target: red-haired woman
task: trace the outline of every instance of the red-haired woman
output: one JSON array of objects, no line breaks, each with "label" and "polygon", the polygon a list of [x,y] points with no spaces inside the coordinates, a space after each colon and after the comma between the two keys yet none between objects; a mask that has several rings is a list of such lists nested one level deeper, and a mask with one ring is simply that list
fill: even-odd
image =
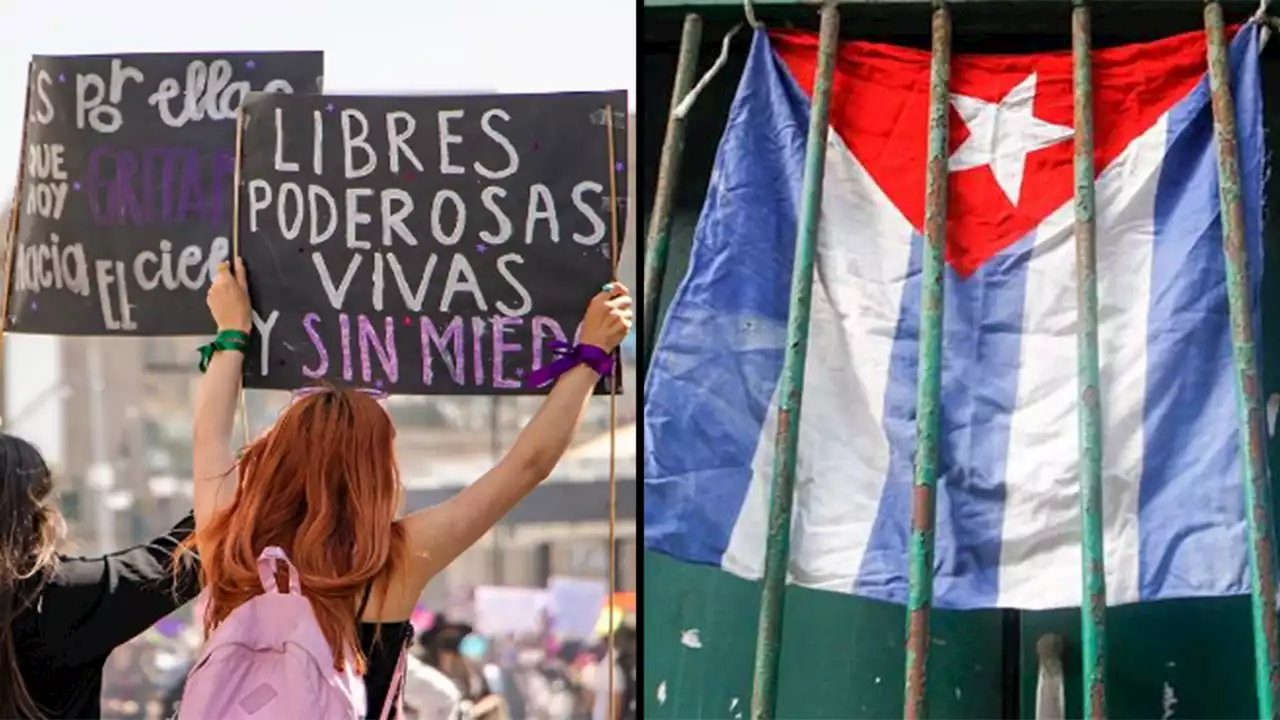
[{"label": "red-haired woman", "polygon": [[[281,415],[272,428],[245,448],[238,463],[230,452],[244,359],[242,352],[224,351],[213,354],[198,390],[194,429],[194,509],[197,534],[186,542],[198,549],[209,602],[205,625],[209,632],[241,604],[262,591],[256,561],[267,546],[282,547],[297,569],[320,626],[334,652],[335,668],[349,664],[365,676],[369,708],[376,714],[387,694],[403,643],[413,632],[408,620],[426,583],[480,538],[550,474],[570,444],[589,397],[631,325],[631,299],[620,285],[609,286],[592,300],[583,319],[579,342],[589,360],[564,372],[505,457],[495,467],[448,501],[396,519],[403,494],[393,450],[395,431],[391,419],[373,395],[360,391],[324,388],[299,397]],[[250,332],[252,317],[243,268],[238,260],[234,277],[223,265],[208,294],[208,304],[220,331]]]}]

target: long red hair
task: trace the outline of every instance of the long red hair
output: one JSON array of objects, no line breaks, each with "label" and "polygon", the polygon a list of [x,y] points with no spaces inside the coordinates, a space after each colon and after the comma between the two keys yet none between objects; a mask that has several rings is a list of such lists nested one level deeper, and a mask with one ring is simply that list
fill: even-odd
[{"label": "long red hair", "polygon": [[355,390],[326,388],[296,401],[283,412],[272,429],[245,448],[238,467],[239,482],[233,501],[177,550],[175,562],[199,545],[202,585],[209,595],[203,625],[207,636],[237,607],[262,592],[256,561],[263,548],[274,545],[283,548],[299,572],[304,595],[310,600],[318,623],[334,652],[334,667],[340,669],[349,661],[362,674],[367,663],[357,639],[357,607],[367,585],[402,562],[405,546],[403,527],[394,522],[401,499],[401,486],[393,448],[395,433],[391,419],[374,398]]}]

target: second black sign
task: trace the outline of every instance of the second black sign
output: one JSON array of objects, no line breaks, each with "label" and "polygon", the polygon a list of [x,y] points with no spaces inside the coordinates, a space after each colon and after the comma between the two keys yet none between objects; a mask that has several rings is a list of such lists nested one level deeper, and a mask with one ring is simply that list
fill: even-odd
[{"label": "second black sign", "polygon": [[204,294],[219,262],[228,256],[232,224],[235,112],[249,91],[319,92],[324,56],[318,52],[215,54],[148,54],[109,56],[35,57],[31,67],[17,242],[13,253],[10,298],[5,326],[11,332],[71,335],[194,335],[212,331]]}]

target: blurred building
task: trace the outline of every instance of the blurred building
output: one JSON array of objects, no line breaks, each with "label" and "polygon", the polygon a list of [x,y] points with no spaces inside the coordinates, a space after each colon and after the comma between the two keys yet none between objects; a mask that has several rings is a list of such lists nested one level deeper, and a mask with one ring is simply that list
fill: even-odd
[{"label": "blurred building", "polygon": [[[11,335],[6,338],[5,429],[39,443],[58,471],[64,506],[78,543],[89,550],[102,533],[115,548],[164,529],[190,507],[190,426],[198,372],[195,367],[197,338],[53,338]],[[584,442],[544,485],[428,589],[436,599],[486,583],[541,585],[551,574],[605,578],[608,559],[608,398],[596,398],[580,435]],[[478,477],[511,442],[540,403],[541,398],[393,397],[387,402],[398,428],[397,450],[411,508],[438,502]],[[619,589],[634,589],[636,566],[635,425],[639,390],[632,342],[625,345],[624,395],[618,399],[617,480]],[[251,427],[255,432],[269,425],[288,400],[286,392],[249,391],[245,396]],[[622,281],[637,291],[636,219],[628,213],[620,271]],[[629,124],[627,209],[634,208],[634,116]]]}]

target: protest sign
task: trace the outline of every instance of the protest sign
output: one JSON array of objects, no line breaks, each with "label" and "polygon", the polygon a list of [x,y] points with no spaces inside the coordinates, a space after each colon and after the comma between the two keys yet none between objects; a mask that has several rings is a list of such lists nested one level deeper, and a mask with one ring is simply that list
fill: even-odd
[{"label": "protest sign", "polygon": [[[623,91],[558,94],[373,97],[253,95],[245,103],[239,245],[246,264],[255,314],[255,348],[250,352],[246,381],[248,387],[290,389],[326,380],[404,394],[516,394],[535,392],[524,383],[530,373],[555,360],[552,343],[573,341],[586,304],[613,277],[611,197],[625,198],[626,114],[614,110],[612,164],[605,108],[627,108]],[[624,227],[623,204],[618,203],[617,228]]]},{"label": "protest sign", "polygon": [[588,640],[595,638],[595,627],[600,611],[609,599],[608,584],[604,580],[561,576],[552,576],[547,583],[550,599],[549,606],[552,616],[552,626],[557,635],[563,638]]},{"label": "protest sign", "polygon": [[70,335],[188,335],[214,331],[204,295],[218,263],[230,256],[236,110],[249,91],[312,93],[321,90],[324,54],[318,52],[35,56],[31,65],[17,241],[14,251],[6,328],[12,332]]},{"label": "protest sign", "polygon": [[545,624],[545,616],[550,600],[548,591],[536,588],[504,586],[480,586],[475,589],[474,601],[475,629],[479,634],[493,637],[533,635],[540,634]]}]

